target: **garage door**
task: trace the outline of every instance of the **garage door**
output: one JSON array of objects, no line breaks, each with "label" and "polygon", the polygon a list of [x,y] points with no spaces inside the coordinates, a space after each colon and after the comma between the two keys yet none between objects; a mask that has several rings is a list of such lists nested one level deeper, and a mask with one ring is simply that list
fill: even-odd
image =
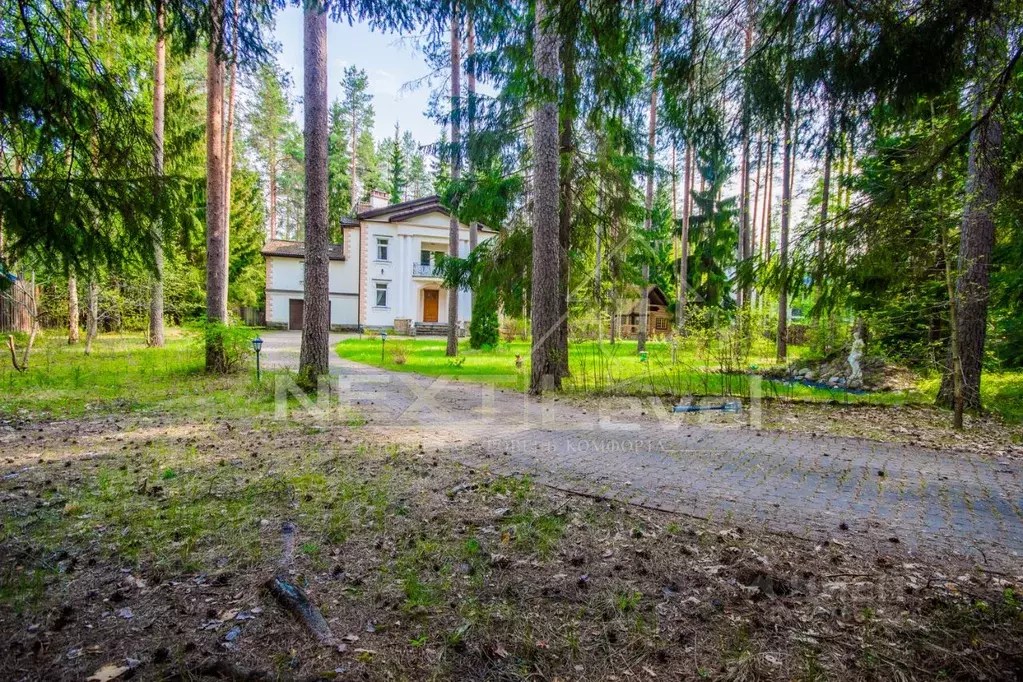
[{"label": "garage door", "polygon": [[289,329],[294,330],[303,330],[304,300],[300,299],[289,299]]}]

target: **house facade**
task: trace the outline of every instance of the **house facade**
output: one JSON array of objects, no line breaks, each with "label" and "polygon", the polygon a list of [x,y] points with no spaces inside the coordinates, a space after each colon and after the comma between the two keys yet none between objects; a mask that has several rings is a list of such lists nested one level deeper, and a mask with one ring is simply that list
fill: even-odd
[{"label": "house facade", "polygon": [[[659,287],[651,286],[649,293],[649,300],[647,320],[647,337],[667,336],[672,330],[673,318],[667,297]],[[633,299],[625,301],[623,306],[619,308],[615,315],[620,336],[627,338],[636,338],[642,327],[642,299],[638,297]]]},{"label": "house facade", "polygon": [[[421,331],[445,332],[447,328],[449,291],[441,286],[442,281],[435,267],[438,254],[448,253],[450,213],[434,196],[397,204],[373,206],[352,218],[342,219],[342,243],[329,245],[330,270],[329,285],[331,329],[338,330],[405,328],[411,322]],[[304,309],[304,242],[272,240],[263,249],[266,266],[266,325],[271,328],[302,329]],[[471,291],[458,291],[458,320],[469,323],[472,306]],[[469,227],[460,223],[459,257],[468,256]],[[497,233],[480,228],[479,243],[491,238]]]}]

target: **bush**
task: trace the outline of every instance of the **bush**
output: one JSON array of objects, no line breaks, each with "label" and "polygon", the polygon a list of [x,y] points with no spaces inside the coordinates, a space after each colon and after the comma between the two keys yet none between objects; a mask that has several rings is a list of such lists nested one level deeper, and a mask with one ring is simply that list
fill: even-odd
[{"label": "bush", "polygon": [[411,354],[412,348],[412,344],[411,340],[400,340],[392,343],[390,352],[392,361],[398,365],[404,365]]},{"label": "bush", "polygon": [[483,291],[479,291],[473,302],[473,312],[469,330],[470,334],[470,348],[479,349],[486,346],[492,347],[496,346],[499,340],[499,334],[500,328],[496,301],[493,295]]},{"label": "bush", "polygon": [[214,372],[229,373],[239,370],[245,363],[252,351],[251,342],[254,334],[251,329],[240,326],[229,326],[219,322],[204,322],[202,327],[207,361],[207,369]]},{"label": "bush", "polygon": [[506,318],[503,323],[501,334],[506,343],[510,343],[517,340],[526,340],[528,333],[528,326],[524,320],[517,318]]}]

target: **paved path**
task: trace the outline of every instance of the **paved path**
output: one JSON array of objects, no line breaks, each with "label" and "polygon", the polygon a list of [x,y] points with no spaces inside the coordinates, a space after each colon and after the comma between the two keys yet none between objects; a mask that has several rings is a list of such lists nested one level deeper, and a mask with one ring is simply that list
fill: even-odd
[{"label": "paved path", "polygon": [[[810,436],[759,430],[746,424],[698,424],[647,405],[622,413],[621,402],[605,407],[598,401],[536,400],[519,393],[468,382],[385,371],[340,359],[334,353],[330,365],[342,384],[341,395],[369,420],[364,430],[374,438],[446,453],[474,466],[489,466],[498,473],[526,473],[546,483],[579,492],[605,494],[627,501],[686,514],[763,524],[769,530],[794,532],[817,538],[897,539],[911,547],[943,553],[967,554],[994,564],[1013,564],[1023,553],[1023,466],[1017,461],[1000,461],[976,454],[940,451],[847,438]],[[269,333],[264,335],[268,364],[297,366],[299,334]]]}]

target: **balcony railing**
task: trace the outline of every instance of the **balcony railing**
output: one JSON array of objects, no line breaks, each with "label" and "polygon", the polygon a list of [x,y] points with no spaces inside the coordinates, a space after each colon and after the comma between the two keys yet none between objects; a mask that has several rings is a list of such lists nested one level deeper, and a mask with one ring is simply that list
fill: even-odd
[{"label": "balcony railing", "polygon": [[415,263],[412,267],[412,273],[413,277],[428,277],[439,278],[442,276],[438,268],[432,264]]}]

